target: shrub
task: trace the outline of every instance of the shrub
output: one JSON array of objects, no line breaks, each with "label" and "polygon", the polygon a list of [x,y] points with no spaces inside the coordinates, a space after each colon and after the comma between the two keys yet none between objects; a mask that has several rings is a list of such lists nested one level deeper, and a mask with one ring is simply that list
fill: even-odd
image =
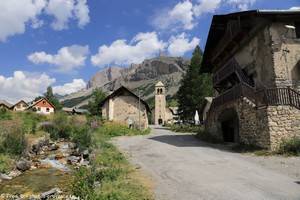
[{"label": "shrub", "polygon": [[17,117],[21,117],[20,118],[22,121],[23,129],[25,134],[35,134],[37,129],[37,125],[39,122],[46,121],[46,117],[42,115],[36,114],[38,113],[28,112],[24,112],[20,113],[17,113]]},{"label": "shrub", "polygon": [[26,143],[24,134],[22,126],[20,122],[16,120],[11,120],[9,121],[4,121],[0,123],[0,153],[3,153],[15,155],[20,155],[26,147]]},{"label": "shrub", "polygon": [[10,120],[12,117],[9,111],[8,111],[4,108],[0,108],[0,120]]},{"label": "shrub", "polygon": [[43,130],[49,133],[51,138],[54,139],[62,138],[66,139],[70,138],[70,137],[72,133],[72,126],[69,119],[67,114],[60,112],[55,114],[51,123],[45,124],[41,126],[42,130]]},{"label": "shrub", "polygon": [[283,140],[277,152],[278,154],[293,155],[297,156],[300,155],[300,137],[293,137],[293,138],[285,140]]},{"label": "shrub", "polygon": [[94,184],[96,180],[96,176],[94,174],[92,169],[89,169],[81,167],[75,174],[74,179],[72,183],[71,189],[73,194],[81,199],[86,200],[91,200],[96,199],[96,195],[94,189]]},{"label": "shrub", "polygon": [[171,128],[169,129],[175,132],[188,133],[197,133],[203,130],[203,127],[201,126],[190,125],[184,124],[174,124],[172,125],[167,125],[167,127]]},{"label": "shrub", "polygon": [[76,143],[79,147],[82,150],[87,148],[91,146],[92,142],[91,129],[86,125],[82,126],[76,126],[73,128],[72,135],[72,141]]},{"label": "shrub", "polygon": [[0,173],[5,173],[7,172],[13,168],[13,163],[14,165],[13,159],[11,159],[8,155],[0,154]]}]

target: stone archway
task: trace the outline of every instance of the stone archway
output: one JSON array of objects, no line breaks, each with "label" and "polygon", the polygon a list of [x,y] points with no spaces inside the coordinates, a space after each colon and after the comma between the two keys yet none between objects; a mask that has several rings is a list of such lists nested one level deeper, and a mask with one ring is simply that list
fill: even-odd
[{"label": "stone archway", "polygon": [[237,113],[235,109],[234,108],[230,108],[222,111],[218,118],[218,120],[221,126],[221,131],[224,143],[225,142],[239,143],[239,118]]}]

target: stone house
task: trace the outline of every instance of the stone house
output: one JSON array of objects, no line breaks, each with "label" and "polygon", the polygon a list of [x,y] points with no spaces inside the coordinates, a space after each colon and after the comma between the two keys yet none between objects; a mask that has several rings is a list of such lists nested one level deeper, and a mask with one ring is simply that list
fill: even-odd
[{"label": "stone house", "polygon": [[141,127],[143,129],[147,129],[149,124],[148,123],[148,113],[151,113],[150,109],[147,103],[125,87],[121,85],[121,87],[112,93],[101,102],[100,104],[103,118],[108,120],[124,124],[129,126],[131,124],[137,128]]},{"label": "stone house", "polygon": [[215,95],[208,113],[205,126],[208,132],[214,136],[227,142],[235,142],[255,145],[273,150],[277,149],[282,140],[296,136],[300,136],[300,11],[289,10],[281,11],[255,10],[214,16],[212,22],[203,57],[202,71],[212,73]]},{"label": "stone house", "polygon": [[13,104],[12,110],[15,111],[25,111],[29,105],[23,100],[21,100],[18,102],[14,105]]}]

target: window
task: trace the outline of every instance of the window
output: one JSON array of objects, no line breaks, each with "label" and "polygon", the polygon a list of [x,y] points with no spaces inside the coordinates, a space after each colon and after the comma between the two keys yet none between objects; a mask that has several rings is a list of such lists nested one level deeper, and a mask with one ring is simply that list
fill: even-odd
[{"label": "window", "polygon": [[46,103],[46,101],[43,101],[43,105],[47,104]]},{"label": "window", "polygon": [[46,112],[50,112],[50,108],[46,108]]},{"label": "window", "polygon": [[40,111],[41,111],[41,108],[39,106],[37,110]]},{"label": "window", "polygon": [[299,22],[295,22],[295,26],[296,30],[295,29],[296,33],[296,38],[300,39],[300,20]]}]

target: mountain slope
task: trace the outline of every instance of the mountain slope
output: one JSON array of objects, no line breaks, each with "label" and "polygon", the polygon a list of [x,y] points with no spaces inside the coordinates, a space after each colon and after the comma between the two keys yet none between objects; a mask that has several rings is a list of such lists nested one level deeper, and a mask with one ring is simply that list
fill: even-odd
[{"label": "mountain slope", "polygon": [[150,101],[153,100],[154,94],[154,86],[158,81],[162,81],[166,85],[167,89],[167,96],[171,97],[175,95],[179,87],[180,81],[188,66],[189,60],[184,59],[179,57],[156,57],[158,58],[148,59],[144,61],[140,64],[132,64],[129,68],[111,67],[103,70],[96,73],[91,79],[88,83],[86,90],[83,90],[64,97],[61,100],[64,106],[71,107],[82,107],[86,106],[89,100],[92,93],[93,89],[100,88],[106,92],[112,91],[118,88],[122,85],[130,89],[137,94],[139,89],[143,99]]}]

